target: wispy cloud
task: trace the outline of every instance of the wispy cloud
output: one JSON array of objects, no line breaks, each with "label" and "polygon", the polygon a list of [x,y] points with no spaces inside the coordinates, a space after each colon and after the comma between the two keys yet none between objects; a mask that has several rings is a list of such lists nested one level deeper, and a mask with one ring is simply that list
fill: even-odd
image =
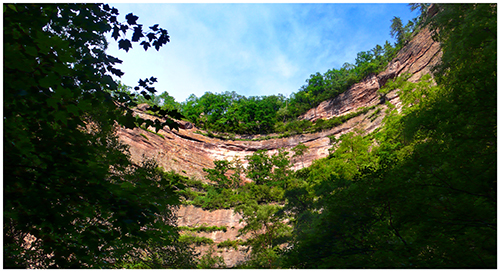
[{"label": "wispy cloud", "polygon": [[275,94],[280,93],[287,95],[297,91],[310,74],[340,67],[345,62],[353,62],[357,52],[370,49],[390,39],[389,34],[390,19],[394,16],[401,16],[404,22],[411,17],[408,6],[400,4],[374,4],[370,5],[352,4],[114,4],[123,15],[132,12],[140,17],[139,22],[147,26],[157,23],[169,31],[172,40],[158,52],[152,49],[145,53],[141,48],[136,48],[128,53],[116,51],[114,43],[108,53],[116,56],[125,61],[121,68],[126,73],[122,80],[126,85],[135,85],[138,79],[153,76],[158,77],[159,82],[156,87],[159,92],[166,91],[180,102],[185,100],[191,93],[201,96],[206,91],[216,92],[233,91],[246,96]]}]

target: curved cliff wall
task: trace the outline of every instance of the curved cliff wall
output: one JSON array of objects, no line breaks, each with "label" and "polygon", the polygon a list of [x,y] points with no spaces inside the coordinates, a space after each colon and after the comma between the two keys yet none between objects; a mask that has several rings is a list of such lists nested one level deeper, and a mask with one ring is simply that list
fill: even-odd
[{"label": "curved cliff wall", "polygon": [[[212,168],[214,160],[231,160],[239,157],[245,164],[245,156],[250,155],[257,150],[267,149],[271,154],[282,148],[289,150],[302,142],[310,149],[301,161],[295,161],[294,169],[310,165],[314,160],[326,157],[331,147],[329,136],[338,137],[357,128],[368,133],[379,127],[383,118],[384,109],[377,118],[369,118],[376,108],[367,113],[353,118],[337,127],[317,133],[298,135],[286,138],[257,141],[238,141],[214,139],[195,133],[198,129],[194,127],[177,131],[161,130],[157,134],[139,129],[119,129],[118,134],[121,140],[130,146],[130,152],[133,160],[139,162],[146,158],[154,159],[166,170],[172,170],[180,174],[204,180],[205,174],[202,168]],[[439,44],[432,40],[430,30],[422,29],[398,54],[382,73],[365,78],[362,82],[353,85],[345,92],[333,98],[323,102],[317,107],[309,111],[299,118],[314,121],[320,118],[327,119],[357,111],[360,107],[368,107],[376,105],[383,109],[387,107],[381,103],[378,91],[387,81],[404,73],[410,73],[412,82],[418,81],[423,75],[431,72],[431,67],[439,61],[441,54]],[[226,226],[229,231],[204,234],[199,234],[212,239],[217,243],[228,239],[235,240],[239,229],[243,227],[239,221],[240,217],[231,210],[205,211],[199,208],[189,206],[180,208],[177,214],[179,218],[178,222],[180,226],[199,226],[203,224],[214,226]],[[217,253],[224,257],[226,264],[231,266],[244,259],[245,254],[242,250],[224,249]],[[395,90],[386,96],[390,102],[398,107],[400,103]],[[135,113],[145,118],[157,118],[148,115],[137,109]],[[200,247],[199,250],[206,251],[207,247]]]},{"label": "curved cliff wall", "polygon": [[[353,85],[345,92],[332,99],[323,102],[315,108],[311,109],[299,118],[314,121],[321,118],[326,119],[346,114],[357,110],[358,108],[376,105],[380,102],[377,91],[389,80],[399,76],[405,73],[411,74],[409,81],[416,82],[425,74],[430,74],[432,67],[440,61],[441,53],[439,43],[432,40],[432,33],[426,28],[420,31],[406,46],[402,48],[395,58],[388,65],[385,71],[379,74],[367,78],[361,82]],[[388,96],[392,104],[398,104],[397,95],[394,91]]]},{"label": "curved cliff wall", "polygon": [[[204,180],[203,168],[212,168],[214,160],[231,160],[237,158],[244,160],[245,156],[250,155],[255,151],[265,149],[273,153],[280,148],[291,149],[301,142],[309,147],[309,152],[303,157],[303,161],[295,162],[295,168],[310,165],[314,159],[326,157],[330,146],[328,136],[334,135],[337,137],[356,128],[360,129],[369,133],[380,125],[381,117],[374,120],[367,120],[371,112],[366,114],[356,117],[341,125],[326,131],[309,134],[298,135],[285,138],[256,141],[244,141],[222,140],[205,136],[195,133],[198,129],[194,127],[190,129],[182,129],[171,131],[167,129],[158,131],[164,138],[153,133],[139,129],[132,130],[123,128],[117,132],[122,141],[130,146],[130,150],[133,160],[140,161],[144,157],[153,158],[165,169]],[[384,72],[366,78],[361,82],[353,85],[345,92],[332,99],[324,101],[317,107],[310,110],[299,118],[314,121],[320,118],[327,119],[357,111],[359,108],[372,106],[380,104],[378,91],[387,81],[404,73],[412,74],[410,81],[417,82],[423,75],[431,72],[431,67],[439,61],[441,55],[438,43],[433,41],[429,29],[423,29],[400,51]],[[399,102],[396,92],[392,92],[386,96],[394,105],[398,106]],[[154,118],[139,110],[135,113],[146,118]]]}]

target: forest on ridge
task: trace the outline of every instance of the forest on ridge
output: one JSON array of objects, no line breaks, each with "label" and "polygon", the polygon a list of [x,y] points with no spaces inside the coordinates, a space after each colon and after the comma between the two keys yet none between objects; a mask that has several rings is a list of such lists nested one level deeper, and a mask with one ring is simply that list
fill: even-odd
[{"label": "forest on ridge", "polygon": [[[397,42],[358,53],[355,63],[313,74],[299,90],[288,97],[278,95],[244,97],[234,92],[206,93],[200,97],[192,96],[180,104],[166,93],[155,95],[155,77],[140,79],[136,87],[124,86],[110,75],[121,77],[124,73],[115,67],[121,60],[106,53],[107,46],[117,46],[124,50],[159,50],[170,41],[169,32],[158,25],[144,26],[132,12],[122,17],[117,9],[107,4],[3,4],[4,25],[3,216],[3,268],[228,268],[223,258],[213,253],[220,248],[248,248],[248,258],[231,268],[309,269],[320,268],[497,268],[497,4],[432,4],[436,14],[428,15],[429,4],[412,4],[408,7],[421,13],[405,25],[395,16],[390,31]],[[146,158],[140,163],[132,161],[128,147],[115,135],[118,127],[146,129],[157,132],[161,129],[180,129],[176,120],[189,121],[205,131],[207,136],[230,139],[239,134],[276,134],[282,137],[332,128],[363,112],[314,122],[298,119],[300,115],[347,90],[351,85],[382,71],[415,34],[428,27],[442,50],[441,62],[417,82],[410,82],[408,74],[389,80],[378,92],[387,109],[381,126],[371,133],[357,130],[332,139],[328,156],[298,170],[291,169],[309,150],[303,144],[273,154],[261,149],[246,157],[249,166],[243,167],[241,161],[215,160],[213,168],[205,168],[207,182],[160,168],[154,160]],[[181,227],[177,225],[176,206],[191,205],[208,210],[231,209],[240,214],[245,225],[239,232],[248,239],[229,240],[216,244],[212,240],[188,233],[226,231],[218,226]],[[132,114],[139,103],[149,103],[148,113],[165,119],[145,119]],[[400,109],[383,99],[384,95],[396,89],[403,105]],[[210,245],[212,250],[201,254],[194,249],[194,245]],[[106,40],[105,33],[111,33],[112,41]],[[245,184],[243,177],[253,181]]]}]

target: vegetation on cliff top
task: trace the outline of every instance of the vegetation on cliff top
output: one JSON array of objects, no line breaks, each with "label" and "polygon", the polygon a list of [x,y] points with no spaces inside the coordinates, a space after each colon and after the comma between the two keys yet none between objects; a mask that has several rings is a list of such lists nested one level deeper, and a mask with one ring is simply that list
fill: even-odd
[{"label": "vegetation on cliff top", "polygon": [[[115,124],[131,127],[165,125],[131,117],[129,107],[139,102],[131,94],[118,89],[118,85],[106,73],[121,74],[113,65],[120,61],[103,52],[107,44],[102,34],[111,30],[116,41],[123,34],[118,47],[129,50],[133,42],[140,42],[145,49],[152,45],[158,49],[169,40],[167,33],[156,25],[144,32],[133,14],[126,15],[124,24],[117,21],[118,12],[107,5],[66,5],[4,4],[4,169],[9,171],[4,175],[4,267],[14,268],[166,268],[223,267],[223,260],[210,252],[197,261],[189,243],[211,244],[211,240],[179,235],[172,207],[179,204],[181,194],[207,209],[234,207],[242,216],[246,225],[240,232],[251,237],[244,242],[250,249],[249,259],[237,266],[243,268],[495,268],[497,264],[496,222],[497,134],[496,50],[497,4],[439,4],[436,16],[423,21],[432,29],[443,50],[442,62],[434,69],[434,80],[425,76],[419,83],[411,83],[400,77],[386,85],[387,90],[398,89],[403,106],[401,113],[389,106],[381,128],[369,135],[354,132],[343,135],[335,144],[330,155],[298,171],[290,171],[290,155],[283,151],[271,156],[262,150],[248,157],[249,167],[242,169],[237,162],[217,161],[215,169],[206,169],[211,185],[191,180],[174,173],[160,171],[151,160],[138,165],[131,162],[124,147],[114,135]],[[141,97],[155,99],[145,91],[152,91],[153,77],[139,82],[145,90]],[[254,182],[243,185],[241,178],[243,173]],[[131,40],[124,37],[128,29],[134,31]],[[258,132],[267,127],[262,123],[255,123]],[[299,147],[295,151],[295,159],[305,152]],[[221,246],[235,246],[233,242],[224,242]],[[395,19],[394,29],[401,26]],[[176,113],[164,110],[161,114]]]},{"label": "vegetation on cliff top", "polygon": [[[291,133],[304,131],[312,128],[313,124],[306,120],[298,120],[297,118],[312,108],[318,106],[321,102],[332,98],[345,91],[352,85],[371,75],[381,72],[410,38],[422,21],[421,17],[417,17],[404,25],[399,17],[394,17],[390,34],[398,40],[394,46],[387,41],[383,46],[377,45],[372,49],[358,53],[354,64],[346,63],[339,69],[333,68],[322,74],[318,72],[310,75],[306,82],[299,90],[288,98],[282,95],[260,96],[245,97],[234,92],[227,92],[217,93],[207,92],[200,97],[192,95],[182,103],[177,102],[165,92],[148,101],[144,100],[147,104],[159,106],[165,109],[178,109],[188,121],[192,122],[199,128],[209,131],[208,136],[216,135],[212,133],[250,134]],[[424,8],[428,5],[423,4]]]},{"label": "vegetation on cliff top", "polygon": [[[248,245],[252,248],[250,259],[238,266],[245,268],[496,268],[496,251],[496,66],[496,4],[465,5],[439,5],[440,11],[429,23],[430,28],[440,30],[436,37],[443,45],[443,61],[434,69],[435,81],[426,75],[419,83],[409,83],[404,76],[388,82],[383,91],[398,89],[403,106],[401,113],[390,105],[381,128],[372,134],[352,133],[343,135],[335,144],[329,157],[314,162],[312,166],[286,174],[286,186],[271,185],[272,179],[252,185],[283,190],[284,195],[277,201],[256,206],[253,201],[266,198],[257,194],[249,195],[237,210],[245,214],[247,222],[259,230],[259,236],[253,239],[262,242]],[[279,228],[283,222],[288,222],[292,229],[282,229],[276,233],[269,225],[275,224]],[[211,195],[212,202],[217,203],[217,198],[228,199],[226,195]],[[267,174],[274,167],[260,167]],[[470,26],[467,22],[478,20],[476,25]],[[271,243],[262,243],[267,237],[271,237]],[[284,205],[279,209],[276,204]]]}]

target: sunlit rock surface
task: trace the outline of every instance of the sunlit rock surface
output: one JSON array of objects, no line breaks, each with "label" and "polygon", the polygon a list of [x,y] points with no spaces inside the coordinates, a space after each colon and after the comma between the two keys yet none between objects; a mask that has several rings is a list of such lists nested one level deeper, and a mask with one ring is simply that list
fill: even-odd
[{"label": "sunlit rock surface", "polygon": [[[180,207],[177,213],[179,225],[183,226],[194,227],[206,225],[207,226],[217,226],[219,227],[226,226],[226,231],[205,232],[201,232],[196,235],[209,238],[213,240],[214,244],[213,248],[217,251],[218,255],[223,257],[225,263],[228,267],[232,267],[244,259],[246,246],[239,246],[237,250],[233,248],[217,248],[216,244],[220,243],[227,240],[245,240],[247,236],[238,237],[238,230],[244,227],[243,223],[238,222],[242,217],[231,209],[225,209],[213,211],[207,211],[190,205]],[[196,249],[202,252],[206,252],[210,247],[209,245],[199,247]]]},{"label": "sunlit rock surface", "polygon": [[[309,111],[299,118],[314,121],[320,118],[327,119],[357,111],[362,107],[377,105],[382,108],[378,116],[371,116],[376,109],[372,109],[367,113],[351,119],[339,126],[322,132],[292,136],[285,138],[256,141],[242,141],[222,140],[208,137],[195,133],[199,130],[189,122],[181,122],[179,130],[160,130],[157,134],[139,129],[119,129],[118,134],[121,140],[130,146],[130,153],[133,160],[139,162],[146,158],[156,160],[160,166],[167,170],[172,170],[183,175],[204,180],[205,174],[202,168],[212,168],[214,160],[232,160],[238,158],[246,165],[245,156],[250,155],[255,151],[265,149],[272,154],[281,148],[289,150],[302,142],[310,149],[303,157],[295,158],[294,169],[310,166],[314,160],[328,156],[331,147],[329,136],[333,135],[337,138],[341,135],[357,129],[369,133],[379,127],[384,115],[385,105],[380,104],[380,97],[377,91],[389,80],[405,73],[411,73],[410,81],[417,82],[423,75],[431,72],[431,67],[439,61],[441,54],[438,43],[433,41],[429,29],[423,29],[401,50],[395,58],[382,73],[365,78],[362,82],[353,85],[345,92],[334,98],[324,101],[317,107]],[[227,226],[228,232],[220,231],[201,235],[211,238],[216,243],[229,239],[233,240],[237,239],[238,230],[242,228],[241,217],[230,210],[222,210],[211,212],[189,206],[180,208],[178,212],[178,222],[180,226],[195,226],[205,224],[213,226]],[[245,251],[241,247],[239,250],[229,249],[222,249],[217,253],[223,257],[227,265],[232,266],[238,262],[244,260]],[[389,101],[398,107],[400,104],[396,90],[386,96]],[[134,112],[144,118],[156,118],[145,113],[146,108],[142,107]],[[204,246],[197,249],[205,252],[208,247]]]},{"label": "sunlit rock surface", "polygon": [[[361,82],[353,85],[345,92],[332,99],[323,102],[315,108],[311,109],[299,118],[314,121],[321,118],[325,119],[346,114],[355,111],[361,107],[366,107],[376,105],[380,103],[379,95],[377,92],[387,81],[403,74],[408,73],[412,75],[409,80],[416,83],[423,75],[431,73],[431,68],[439,61],[441,54],[439,43],[432,40],[430,31],[426,28],[421,30],[397,55],[395,59],[390,62],[386,70],[377,75],[370,76],[366,78]],[[397,94],[394,92],[387,96],[392,104],[399,104],[397,100]],[[395,102],[390,100],[396,99]]]}]

